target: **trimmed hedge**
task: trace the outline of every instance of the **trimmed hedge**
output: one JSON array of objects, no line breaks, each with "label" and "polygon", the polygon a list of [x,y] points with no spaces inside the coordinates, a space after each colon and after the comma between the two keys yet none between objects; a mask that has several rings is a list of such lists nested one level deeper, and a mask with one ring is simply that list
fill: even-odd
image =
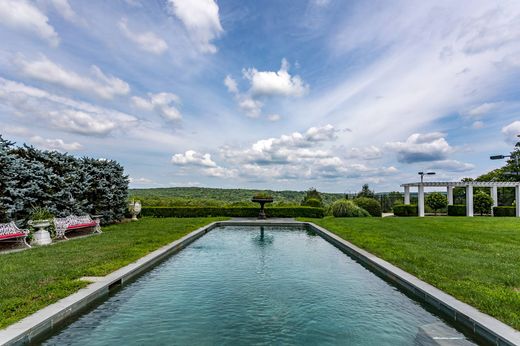
[{"label": "trimmed hedge", "polygon": [[418,209],[417,205],[412,204],[406,205],[408,204],[397,204],[393,206],[393,212],[395,216],[418,216]]},{"label": "trimmed hedge", "polygon": [[[240,217],[257,217],[259,213],[259,207],[142,207],[141,216],[160,217],[204,217],[217,216]],[[304,207],[265,207],[265,212],[268,217],[299,217],[320,218],[324,217],[324,208]]]},{"label": "trimmed hedge", "polygon": [[516,211],[514,206],[495,206],[497,207],[493,207],[493,216],[500,217],[515,217],[516,215]]},{"label": "trimmed hedge", "polygon": [[448,216],[466,216],[466,205],[448,205]]},{"label": "trimmed hedge", "polygon": [[376,217],[380,217],[382,216],[382,212],[381,205],[379,201],[373,198],[363,197],[359,197],[352,200],[357,205],[363,209],[364,209],[372,216]]}]

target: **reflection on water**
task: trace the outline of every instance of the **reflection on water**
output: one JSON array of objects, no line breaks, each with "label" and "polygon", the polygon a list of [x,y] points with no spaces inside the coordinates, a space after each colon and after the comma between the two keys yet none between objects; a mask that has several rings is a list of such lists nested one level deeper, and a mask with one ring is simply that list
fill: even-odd
[{"label": "reflection on water", "polygon": [[260,226],[260,232],[255,234],[254,233],[253,239],[254,243],[260,247],[263,247],[272,244],[274,240],[274,236],[271,232],[267,233],[266,234],[265,226]]}]

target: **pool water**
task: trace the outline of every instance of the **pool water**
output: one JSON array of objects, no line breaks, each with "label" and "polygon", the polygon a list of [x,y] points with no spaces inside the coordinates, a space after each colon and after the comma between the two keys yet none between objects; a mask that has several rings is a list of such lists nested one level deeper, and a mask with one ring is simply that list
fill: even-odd
[{"label": "pool water", "polygon": [[74,321],[43,343],[49,345],[260,345],[281,344],[314,345],[414,345],[419,326],[434,323],[444,323],[437,317],[317,235],[301,228],[265,227],[262,233],[259,227],[245,227],[233,226],[214,229],[130,284],[120,289],[98,306]]}]

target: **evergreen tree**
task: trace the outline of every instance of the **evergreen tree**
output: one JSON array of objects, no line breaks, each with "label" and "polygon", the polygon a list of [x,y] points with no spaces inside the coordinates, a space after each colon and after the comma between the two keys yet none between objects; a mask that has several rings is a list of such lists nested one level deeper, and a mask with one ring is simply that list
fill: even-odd
[{"label": "evergreen tree", "polygon": [[128,186],[128,178],[124,173],[123,167],[114,161],[99,160],[88,158],[78,159],[68,154],[64,154],[54,151],[43,151],[27,145],[20,147],[14,148],[12,143],[5,140],[0,136],[0,222],[7,222],[12,220],[23,221],[27,220],[32,210],[37,207],[46,209],[54,215],[63,217],[72,214],[103,214],[103,223],[109,223],[122,219],[126,213]]},{"label": "evergreen tree", "polygon": [[0,134],[0,213],[0,222],[4,223],[11,219],[12,214],[16,211],[14,205],[16,197],[16,174],[15,167],[16,161],[9,152],[14,143],[3,139]]}]

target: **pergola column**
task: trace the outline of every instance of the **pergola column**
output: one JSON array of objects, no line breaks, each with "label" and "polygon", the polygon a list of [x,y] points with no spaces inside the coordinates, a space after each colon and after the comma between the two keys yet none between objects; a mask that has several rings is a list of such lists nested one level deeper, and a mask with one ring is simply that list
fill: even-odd
[{"label": "pergola column", "polygon": [[454,187],[452,186],[447,186],[447,195],[448,205],[453,205],[453,191]]},{"label": "pergola column", "polygon": [[409,186],[405,186],[404,189],[404,204],[409,205],[410,203],[410,188]]},{"label": "pergola column", "polygon": [[466,215],[469,217],[473,217],[474,212],[473,209],[473,187],[472,185],[468,185],[467,187],[466,185]]},{"label": "pergola column", "polygon": [[420,217],[424,217],[424,187],[421,183],[418,188],[418,216]]},{"label": "pergola column", "polygon": [[515,188],[515,201],[516,217],[520,217],[520,199],[519,201],[520,193],[520,185],[516,185]]},{"label": "pergola column", "polygon": [[492,209],[491,212],[493,216],[493,207],[499,206],[498,205],[498,193],[497,186],[492,186],[491,189],[491,197],[493,201]]}]

